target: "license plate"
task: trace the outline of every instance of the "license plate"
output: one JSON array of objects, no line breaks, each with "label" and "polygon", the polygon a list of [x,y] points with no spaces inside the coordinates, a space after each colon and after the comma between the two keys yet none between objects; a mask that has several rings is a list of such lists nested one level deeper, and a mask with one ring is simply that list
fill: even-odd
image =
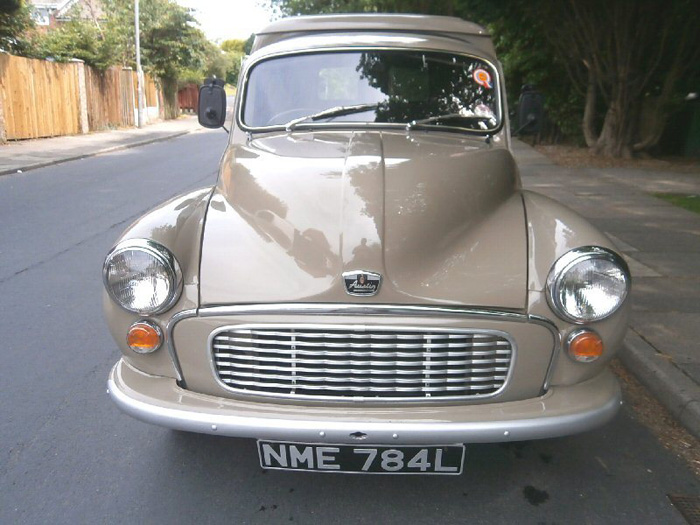
[{"label": "license plate", "polygon": [[265,469],[378,474],[407,474],[458,475],[462,473],[465,446],[461,444],[442,446],[378,446],[290,443],[258,440],[257,445],[261,467]]}]

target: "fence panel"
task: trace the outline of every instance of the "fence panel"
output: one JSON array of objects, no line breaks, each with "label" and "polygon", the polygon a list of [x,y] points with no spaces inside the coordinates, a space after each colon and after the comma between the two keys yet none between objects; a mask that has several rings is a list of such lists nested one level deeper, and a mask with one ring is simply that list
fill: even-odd
[{"label": "fence panel", "polygon": [[[148,73],[143,73],[143,79],[144,83],[143,88],[143,96],[144,108],[154,108],[159,107],[158,87],[155,81]],[[134,71],[132,79],[134,94],[138,93],[138,82],[137,75]]]},{"label": "fence panel", "polygon": [[[130,68],[114,67],[101,71],[75,63],[59,63],[23,58],[0,52],[0,107],[3,112],[0,133],[1,139],[12,140],[75,134],[86,131],[81,127],[81,109],[87,113],[87,122],[90,132],[119,127],[130,127],[135,125],[136,75]],[[161,96],[159,87],[149,75],[145,75],[144,89],[148,120],[158,118]],[[81,108],[80,88],[83,82],[85,90],[84,107]],[[85,71],[83,80],[79,68]]]},{"label": "fence panel", "polygon": [[130,69],[121,69],[120,82],[121,117],[124,125],[133,126],[135,125],[135,108],[137,92],[134,88],[134,82],[136,78],[136,73]]},{"label": "fence panel", "polygon": [[158,97],[157,86],[154,80],[146,73],[144,76],[144,89],[145,101],[146,107],[158,107],[159,105]]},{"label": "fence panel", "polygon": [[134,126],[134,94],[131,82],[133,72],[129,69],[123,69],[119,67],[113,67],[102,72],[86,66],[86,84],[89,126],[91,131],[97,131],[109,128],[129,126]]},{"label": "fence panel", "polygon": [[77,65],[69,63],[55,63],[18,57],[0,52],[0,95],[4,111],[6,138],[9,140],[35,138],[80,133],[80,108]]},{"label": "fence panel", "polygon": [[178,105],[181,110],[196,112],[198,105],[199,87],[194,84],[188,84],[180,89],[177,94],[178,96]]}]

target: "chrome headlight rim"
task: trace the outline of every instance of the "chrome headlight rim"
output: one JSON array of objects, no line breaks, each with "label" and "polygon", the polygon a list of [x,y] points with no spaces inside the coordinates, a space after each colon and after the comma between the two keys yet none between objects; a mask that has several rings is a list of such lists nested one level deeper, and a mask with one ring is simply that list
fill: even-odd
[{"label": "chrome headlight rim", "polygon": [[[577,325],[582,325],[604,320],[612,316],[621,308],[629,294],[631,281],[631,275],[626,261],[619,255],[610,249],[598,246],[583,246],[568,251],[555,262],[548,275],[546,286],[546,295],[549,306],[560,318]],[[559,285],[563,276],[576,265],[582,262],[596,259],[605,260],[617,266],[622,272],[624,276],[625,290],[619,302],[615,308],[603,316],[590,319],[573,316],[566,310],[559,299]]]},{"label": "chrome headlight rim", "polygon": [[[141,315],[153,315],[162,313],[172,308],[179,298],[183,288],[183,276],[180,265],[174,255],[164,246],[157,242],[150,239],[137,238],[122,241],[113,247],[107,255],[104,262],[102,271],[103,283],[112,301],[128,312]],[[164,266],[170,278],[172,286],[166,301],[156,308],[148,308],[136,309],[125,306],[114,294],[108,280],[109,264],[114,257],[129,250],[141,251],[153,257]]]}]

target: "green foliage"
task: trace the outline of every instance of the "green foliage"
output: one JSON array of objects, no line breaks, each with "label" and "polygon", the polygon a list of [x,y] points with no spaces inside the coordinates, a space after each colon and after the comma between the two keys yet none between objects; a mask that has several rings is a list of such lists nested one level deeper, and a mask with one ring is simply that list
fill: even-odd
[{"label": "green foliage", "polygon": [[203,48],[202,59],[202,66],[200,70],[205,77],[215,76],[222,79],[226,77],[226,73],[230,66],[230,60],[226,53],[218,46],[210,42],[206,41]]},{"label": "green foliage", "polygon": [[[179,5],[173,0],[140,0],[140,38],[142,67],[147,72],[174,86],[181,75],[199,83],[206,76],[226,77],[235,60],[217,46],[207,41],[190,10]],[[99,25],[95,22],[76,17],[70,22],[35,38],[27,55],[58,60],[82,59],[89,65],[102,69],[116,64],[135,68],[134,0],[101,0],[106,17]],[[242,48],[244,42],[240,40],[238,46]]]},{"label": "green foliage", "polygon": [[224,52],[231,53],[235,52],[240,53],[244,53],[245,50],[246,40],[235,39],[225,40],[225,41],[221,43],[221,48]]},{"label": "green foliage", "polygon": [[17,54],[22,54],[28,52],[30,45],[30,34],[34,28],[34,23],[31,17],[30,7],[23,1],[19,0],[10,0],[0,6],[0,50],[8,51]]},{"label": "green foliage", "polygon": [[267,0],[266,4],[273,10],[285,16],[312,14],[343,13],[369,13],[373,12],[400,13],[445,14],[454,15],[455,0],[449,0],[314,0]]},{"label": "green foliage", "polygon": [[[207,41],[190,9],[181,6],[174,0],[140,0],[140,29],[141,63],[144,70],[159,79],[164,92],[166,118],[177,115],[176,94],[179,81],[199,83],[207,76],[215,75],[220,78],[231,78],[232,72],[237,78],[240,61],[240,51],[225,52],[219,47]],[[72,20],[44,33],[36,33],[30,38],[21,39],[33,27],[28,6],[21,5],[10,14],[5,14],[5,5],[0,12],[0,47],[25,56],[65,61],[77,58],[96,68],[104,69],[114,65],[120,65],[135,68],[135,41],[134,0],[100,0],[106,19],[86,20],[73,11]],[[239,41],[233,49],[241,49],[246,42]]]},{"label": "green foliage", "polygon": [[144,3],[143,17],[144,23],[141,37],[143,46],[142,59],[145,68],[161,78],[177,78],[178,71],[183,68],[203,65],[203,55],[205,55],[206,39],[202,31],[193,25],[196,21],[189,11],[168,0],[152,0]]},{"label": "green foliage", "polygon": [[[226,40],[220,47],[208,42],[201,31],[194,26],[195,20],[187,9],[177,6],[170,0],[142,0],[141,33],[141,42],[143,51],[142,61],[144,69],[164,78],[179,78],[181,83],[201,83],[205,77],[215,76],[233,84],[237,82],[240,66],[240,62],[246,42],[242,40]],[[124,0],[109,0],[115,3],[124,3]],[[132,51],[127,53],[127,57],[134,56]],[[131,47],[134,43],[129,43],[127,50]]]},{"label": "green foliage", "polygon": [[438,0],[434,1],[416,0],[268,0],[268,4],[280,14],[291,15],[343,12],[380,12],[413,13],[459,16],[486,26],[494,38],[494,44],[505,71],[506,85],[510,107],[514,108],[523,84],[534,84],[544,93],[549,117],[557,129],[574,141],[581,141],[580,125],[584,99],[577,85],[573,86],[565,68],[547,37],[548,28],[541,21],[538,10],[547,9],[546,0],[510,0],[506,2],[495,2],[491,0]]},{"label": "green foliage", "polygon": [[545,95],[545,104],[549,121],[554,124],[554,129],[549,129],[550,135],[557,130],[570,141],[578,143],[582,142],[581,119],[584,104],[583,85],[572,85],[566,66],[546,35],[549,29],[540,15],[541,6],[537,0],[512,0],[507,4],[482,0],[456,0],[455,11],[464,18],[469,19],[486,26],[493,37],[494,45],[504,68],[509,107],[515,108],[523,85],[532,84]]},{"label": "green foliage", "polygon": [[237,51],[225,52],[221,49],[213,44],[208,44],[203,69],[198,70],[199,78],[195,83],[201,83],[204,78],[214,76],[217,78],[224,79],[227,84],[235,85],[237,84],[241,66],[241,61],[244,55],[243,51]]},{"label": "green foliage", "polygon": [[22,8],[26,6],[26,2],[23,0],[4,0],[4,4],[0,4],[0,13],[12,14],[18,11]]},{"label": "green foliage", "polygon": [[[140,33],[143,69],[161,79],[177,80],[180,72],[196,70],[218,71],[225,77],[224,58],[218,48],[207,41],[202,31],[196,27],[196,21],[189,9],[180,6],[173,0],[140,0]],[[36,34],[23,54],[40,58],[50,58],[61,61],[77,58],[83,60],[89,65],[102,69],[115,65],[135,67],[135,48],[134,5],[133,0],[101,0],[107,18],[99,24],[76,16],[73,20],[43,34]]]},{"label": "green foliage", "polygon": [[226,83],[235,86],[237,85],[241,69],[242,61],[244,56],[245,56],[243,52],[232,52],[227,54],[228,61],[229,66],[225,77]]},{"label": "green foliage", "polygon": [[700,214],[700,195],[696,194],[685,194],[663,193],[656,193],[654,195],[674,205]]},{"label": "green foliage", "polygon": [[332,13],[353,12],[375,12],[377,2],[370,0],[270,0],[269,5],[283,15],[288,16],[299,15]]},{"label": "green foliage", "polygon": [[[180,6],[173,0],[141,0],[140,5],[140,35],[142,55],[142,64],[144,69],[162,79],[177,79],[179,71],[186,69],[198,69],[202,67],[204,60],[206,40],[201,30],[195,26],[196,22],[189,9]],[[124,65],[133,65],[135,40],[134,34],[133,1],[127,0],[104,0],[105,12],[109,13],[106,31],[120,36],[116,51]]]},{"label": "green foliage", "polygon": [[[237,83],[242,55],[249,41],[239,40],[227,41],[220,47],[208,41],[200,29],[190,9],[181,6],[174,0],[140,0],[140,29],[141,63],[144,70],[159,79],[164,92],[167,117],[177,116],[175,97],[178,84],[199,83],[207,76],[215,76],[231,83]],[[93,67],[103,70],[115,64],[135,68],[135,41],[134,0],[100,0],[105,19],[95,20],[83,19],[76,8],[70,13],[72,20],[44,33],[33,32],[30,7],[20,0],[5,0],[0,6],[0,50],[7,50],[24,56],[64,61],[79,59]]]},{"label": "green foliage", "polygon": [[244,48],[244,53],[247,55],[251,54],[252,50],[252,47],[255,39],[255,35],[251,34],[247,40],[246,40]]},{"label": "green foliage", "polygon": [[204,77],[201,70],[189,69],[185,69],[180,71],[177,84],[179,89],[190,84],[201,84]]},{"label": "green foliage", "polygon": [[221,45],[221,49],[226,53],[227,69],[225,76],[226,83],[234,86],[237,85],[241,67],[241,63],[244,56],[250,52],[247,50],[248,40],[232,39],[224,41]]},{"label": "green foliage", "polygon": [[69,61],[73,59],[79,59],[91,66],[101,69],[106,69],[115,63],[116,57],[113,52],[105,37],[94,23],[84,20],[76,19],[66,23],[42,36],[36,35],[32,42],[31,54],[38,57],[49,58],[58,61]]}]

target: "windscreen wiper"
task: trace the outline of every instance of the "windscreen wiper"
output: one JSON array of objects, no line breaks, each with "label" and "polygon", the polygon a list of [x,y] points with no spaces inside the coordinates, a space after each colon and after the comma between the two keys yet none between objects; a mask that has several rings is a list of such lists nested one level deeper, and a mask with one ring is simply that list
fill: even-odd
[{"label": "windscreen wiper", "polygon": [[293,119],[286,124],[285,127],[286,131],[291,131],[299,124],[308,121],[314,121],[322,119],[358,113],[377,108],[385,104],[383,103],[369,103],[365,104],[361,104],[348,106],[335,106],[313,114]]},{"label": "windscreen wiper", "polygon": [[[427,125],[444,120],[459,118],[466,120],[487,121],[493,119],[491,117],[480,115],[470,115],[462,113],[450,113],[448,114],[438,115],[422,119],[412,121],[406,125],[406,130],[409,131],[414,127],[423,125]],[[485,128],[483,131],[487,131]]]}]

